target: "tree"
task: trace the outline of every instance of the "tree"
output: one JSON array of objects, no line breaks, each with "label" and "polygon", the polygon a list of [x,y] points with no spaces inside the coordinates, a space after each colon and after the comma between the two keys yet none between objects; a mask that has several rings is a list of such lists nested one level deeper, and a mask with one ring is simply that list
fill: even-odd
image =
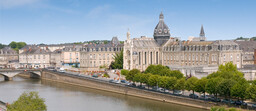
[{"label": "tree", "polygon": [[178,70],[174,70],[170,71],[170,72],[169,76],[174,77],[176,77],[178,79],[183,78],[185,76]]},{"label": "tree", "polygon": [[231,89],[231,95],[235,97],[241,98],[242,100],[243,101],[246,96],[246,90],[249,86],[249,84],[244,78],[242,79],[235,84]]},{"label": "tree", "polygon": [[13,41],[8,45],[12,48],[14,49],[18,46],[15,44],[18,44],[14,41]]},{"label": "tree", "polygon": [[142,85],[141,79],[142,81],[141,77],[142,79],[142,74],[140,73],[136,74],[135,73],[133,80],[135,82],[140,82],[140,85]]},{"label": "tree", "polygon": [[148,84],[151,86],[158,86],[159,78],[161,76],[157,75],[151,75],[148,80]]},{"label": "tree", "polygon": [[122,68],[121,73],[122,75],[126,76],[129,72],[129,70],[123,69]]},{"label": "tree", "polygon": [[148,82],[149,78],[152,74],[142,74],[141,81],[143,83],[144,83],[148,85],[148,90],[149,88],[149,80]]},{"label": "tree", "polygon": [[5,47],[5,45],[0,43],[0,49],[1,49]]},{"label": "tree", "polygon": [[126,80],[128,80],[133,81],[134,79],[134,77],[135,75],[140,73],[141,72],[137,69],[131,69],[133,70],[129,71],[128,75],[126,75]]},{"label": "tree", "polygon": [[46,111],[47,109],[47,107],[44,102],[46,101],[44,99],[39,97],[38,92],[31,92],[29,93],[23,93],[18,99],[18,100],[11,104],[7,106],[7,110],[10,111]]},{"label": "tree", "polygon": [[230,79],[224,79],[224,80],[220,82],[218,88],[217,89],[219,94],[225,96],[225,98],[232,96],[231,95],[231,89],[235,84],[236,82],[234,80]]},{"label": "tree", "polygon": [[173,90],[173,94],[174,93],[176,82],[177,84],[177,78],[175,77],[169,77],[168,82],[169,89]]},{"label": "tree", "polygon": [[181,91],[185,90],[185,84],[186,82],[185,78],[180,78],[182,79],[177,80],[176,85],[175,83],[174,89],[179,90],[183,90]]},{"label": "tree", "polygon": [[164,90],[168,88],[169,86],[168,82],[170,78],[171,77],[161,76],[159,78],[159,84],[158,85],[163,88],[164,88]]},{"label": "tree", "polygon": [[195,77],[193,77],[189,78],[186,82],[185,87],[186,85],[186,89],[190,91],[191,89],[193,91],[193,95],[195,90],[196,84],[196,82],[199,80]]},{"label": "tree", "polygon": [[111,63],[110,67],[113,69],[123,69],[123,50],[121,50],[120,53],[115,53],[114,58],[113,56],[114,62]]},{"label": "tree", "polygon": [[208,79],[206,78],[202,78],[200,79],[196,82],[195,91],[198,92],[205,94],[204,95],[205,98],[206,86]]},{"label": "tree", "polygon": [[207,83],[206,84],[206,92],[208,92],[210,94],[214,94],[215,98],[217,98],[218,90],[219,83],[224,79],[217,77],[219,78],[213,78],[209,79]]},{"label": "tree", "polygon": [[246,90],[246,94],[248,99],[253,99],[251,100],[256,101],[256,85],[252,84],[254,85],[250,85]]}]

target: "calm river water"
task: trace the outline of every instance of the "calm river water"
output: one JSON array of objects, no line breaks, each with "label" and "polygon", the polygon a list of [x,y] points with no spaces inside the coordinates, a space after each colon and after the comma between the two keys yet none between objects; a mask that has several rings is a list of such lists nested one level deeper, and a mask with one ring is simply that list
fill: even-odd
[{"label": "calm river water", "polygon": [[64,84],[42,80],[32,79],[25,79],[20,77],[16,77],[11,81],[4,81],[4,77],[0,76],[0,100],[6,102],[11,103],[17,99],[23,92],[28,91],[35,91],[39,92],[40,97],[45,99],[48,111],[206,111],[204,110],[188,107],[167,103],[156,101],[129,96],[113,93],[102,91],[91,89],[80,87]]}]

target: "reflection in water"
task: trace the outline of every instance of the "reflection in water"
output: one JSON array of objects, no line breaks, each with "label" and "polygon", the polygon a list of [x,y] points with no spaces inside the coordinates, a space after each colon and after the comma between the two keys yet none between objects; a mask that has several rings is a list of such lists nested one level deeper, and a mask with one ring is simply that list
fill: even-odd
[{"label": "reflection in water", "polygon": [[3,77],[0,76],[0,100],[11,103],[19,97],[22,92],[27,91],[38,91],[41,97],[45,98],[47,107],[48,107],[48,111],[106,111],[201,111],[199,109],[188,107],[167,103],[156,101],[141,98],[130,96],[119,94],[103,91],[86,88],[59,83],[42,80],[32,79],[26,79],[18,77],[15,77],[13,81],[3,81]]}]

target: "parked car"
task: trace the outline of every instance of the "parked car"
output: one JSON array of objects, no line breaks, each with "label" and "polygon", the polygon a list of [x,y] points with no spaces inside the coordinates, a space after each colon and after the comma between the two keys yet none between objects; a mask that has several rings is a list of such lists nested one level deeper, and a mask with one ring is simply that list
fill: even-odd
[{"label": "parked car", "polygon": [[121,80],[121,83],[127,83],[127,81],[125,80]]},{"label": "parked car", "polygon": [[233,103],[236,105],[240,105],[247,106],[247,103],[246,103],[242,101],[238,100]]},{"label": "parked car", "polygon": [[128,83],[127,85],[132,87],[136,87],[136,84],[134,83]]},{"label": "parked car", "polygon": [[254,108],[256,108],[256,104],[252,104],[252,108],[256,109]]},{"label": "parked car", "polygon": [[207,99],[213,102],[221,102],[221,99],[214,97],[212,97],[210,98]]},{"label": "parked car", "polygon": [[230,103],[230,100],[228,99],[222,99],[221,101],[222,103],[226,103],[226,104]]},{"label": "parked car", "polygon": [[161,92],[168,93],[170,91],[168,90],[163,88],[159,88],[160,93]]},{"label": "parked car", "polygon": [[92,77],[97,78],[98,78],[98,74],[93,74]]},{"label": "parked car", "polygon": [[173,94],[176,95],[180,95],[178,96],[182,95],[183,92],[179,90],[174,90]]},{"label": "parked car", "polygon": [[143,89],[145,89],[145,86],[143,85],[139,85],[138,88]]},{"label": "parked car", "polygon": [[197,99],[198,97],[198,95],[194,94],[190,93],[192,94],[189,94],[190,99],[191,98],[193,98]]},{"label": "parked car", "polygon": [[109,79],[109,83],[114,83],[116,81],[112,79],[110,81]]}]

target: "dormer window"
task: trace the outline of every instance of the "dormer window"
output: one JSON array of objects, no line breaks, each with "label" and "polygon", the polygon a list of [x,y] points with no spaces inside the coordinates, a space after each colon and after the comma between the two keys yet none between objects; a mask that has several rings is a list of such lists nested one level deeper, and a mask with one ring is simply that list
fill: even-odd
[{"label": "dormer window", "polygon": [[164,29],[164,33],[167,33],[167,29]]},{"label": "dormer window", "polygon": [[159,31],[160,35],[162,32],[162,30],[160,28]]}]

